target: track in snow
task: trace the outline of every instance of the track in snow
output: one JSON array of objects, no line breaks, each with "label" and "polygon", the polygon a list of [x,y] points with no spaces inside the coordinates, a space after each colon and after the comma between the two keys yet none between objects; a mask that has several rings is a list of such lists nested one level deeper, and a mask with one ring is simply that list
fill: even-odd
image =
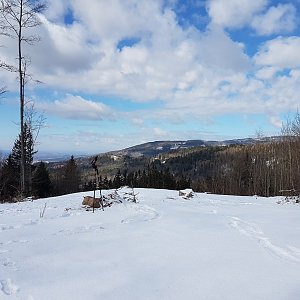
[{"label": "track in snow", "polygon": [[264,248],[272,254],[279,258],[289,260],[295,262],[300,262],[300,249],[295,247],[289,246],[285,249],[276,245],[271,242],[269,238],[265,236],[262,230],[256,224],[247,222],[239,218],[235,217],[230,217],[230,225],[237,230],[242,234],[251,238],[255,240]]}]

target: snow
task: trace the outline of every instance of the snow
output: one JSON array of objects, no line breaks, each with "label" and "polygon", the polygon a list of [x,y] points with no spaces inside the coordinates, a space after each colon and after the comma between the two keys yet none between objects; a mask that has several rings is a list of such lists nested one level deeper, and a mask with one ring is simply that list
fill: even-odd
[{"label": "snow", "polygon": [[[139,203],[124,202],[105,209],[105,211],[97,210],[93,213],[82,208],[81,203],[85,195],[93,195],[92,191],[20,203],[0,205],[0,299],[42,300],[59,299],[131,299],[247,299],[291,300],[300,298],[300,205],[277,205],[278,198],[241,197],[206,194],[196,194],[193,198],[186,200],[179,196],[177,191],[145,189],[134,189],[138,196]],[[47,202],[43,219],[39,217]],[[123,194],[129,191],[123,188],[118,194]],[[105,194],[113,192],[105,190]]]}]

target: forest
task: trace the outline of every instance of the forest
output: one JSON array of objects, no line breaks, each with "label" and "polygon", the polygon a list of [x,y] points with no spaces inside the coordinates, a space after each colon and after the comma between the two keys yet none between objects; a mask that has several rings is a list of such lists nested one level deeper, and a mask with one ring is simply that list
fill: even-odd
[{"label": "forest", "polygon": [[[26,196],[36,198],[66,194],[81,191],[118,188],[122,186],[171,189],[175,190],[190,188],[197,192],[205,192],[217,194],[240,195],[256,195],[268,197],[279,195],[299,195],[300,187],[300,117],[298,113],[295,118],[284,126],[281,136],[262,143],[258,142],[251,145],[235,145],[212,147],[196,147],[188,149],[175,151],[162,155],[135,158],[127,156],[123,157],[121,162],[113,159],[106,154],[99,158],[100,170],[98,180],[95,176],[92,166],[82,164],[80,159],[75,159],[72,155],[69,160],[54,166],[49,165],[43,162],[32,162],[35,151],[30,127],[25,125],[26,170],[29,175],[26,179]],[[0,164],[0,201],[17,201],[20,197],[20,135],[16,140],[10,155],[1,159]]]}]

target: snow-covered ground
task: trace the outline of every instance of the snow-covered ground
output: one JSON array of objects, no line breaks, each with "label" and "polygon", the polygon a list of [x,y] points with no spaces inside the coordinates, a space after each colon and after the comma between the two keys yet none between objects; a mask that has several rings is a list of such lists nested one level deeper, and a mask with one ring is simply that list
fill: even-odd
[{"label": "snow-covered ground", "polygon": [[[257,300],[262,299],[279,300],[300,300],[300,205],[279,205],[276,198],[239,197],[204,194],[196,194],[194,198],[186,200],[179,196],[177,191],[137,189],[139,203],[126,202],[93,213],[80,207],[84,195],[93,195],[87,192],[21,203],[0,205],[0,299],[44,300],[77,299],[123,299],[172,299],[200,299]],[[43,218],[39,218],[46,202],[47,204]]]}]

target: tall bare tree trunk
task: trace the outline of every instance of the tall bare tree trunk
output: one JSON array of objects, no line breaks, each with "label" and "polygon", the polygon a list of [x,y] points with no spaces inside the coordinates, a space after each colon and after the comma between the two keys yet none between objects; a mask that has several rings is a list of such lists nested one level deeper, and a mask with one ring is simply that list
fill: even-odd
[{"label": "tall bare tree trunk", "polygon": [[26,166],[25,121],[24,115],[25,113],[25,88],[28,78],[31,79],[30,75],[26,74],[27,70],[26,68],[29,61],[27,60],[22,52],[24,43],[31,45],[40,40],[38,36],[28,34],[24,35],[23,29],[30,29],[41,24],[38,14],[42,12],[45,8],[45,4],[38,0],[33,1],[29,0],[1,0],[0,5],[0,34],[4,35],[17,41],[17,66],[10,66],[0,61],[0,66],[14,72],[18,72],[20,106],[19,110],[20,116],[21,155],[20,162],[20,196],[24,197],[29,190],[26,183],[29,178],[28,169]]},{"label": "tall bare tree trunk", "polygon": [[22,24],[23,4],[23,0],[20,0],[20,17],[18,21],[19,28],[18,33],[18,59],[19,81],[19,86],[20,108],[20,123],[21,145],[21,150],[20,173],[20,188],[21,196],[24,197],[26,192],[25,189],[26,167],[25,156],[25,152],[24,129],[24,103],[25,105],[24,96],[25,96],[24,91],[24,84],[25,84],[23,71],[22,64]]}]

